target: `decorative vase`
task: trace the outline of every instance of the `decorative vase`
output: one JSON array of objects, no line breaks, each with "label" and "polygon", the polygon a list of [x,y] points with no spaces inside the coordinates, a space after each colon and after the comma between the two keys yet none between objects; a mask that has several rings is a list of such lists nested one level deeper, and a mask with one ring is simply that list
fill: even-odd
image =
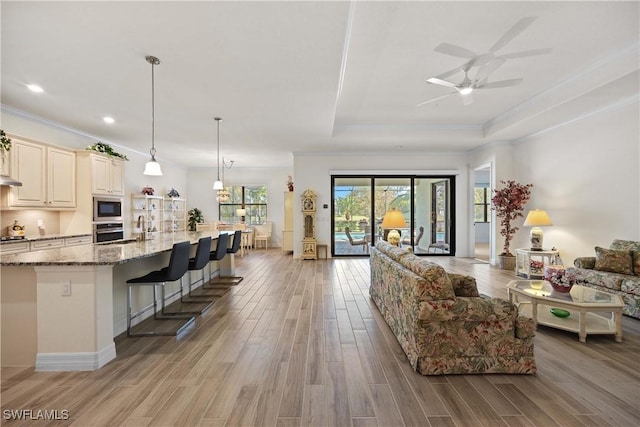
[{"label": "decorative vase", "polygon": [[508,270],[515,270],[516,261],[516,257],[514,256],[499,255],[498,258],[498,264],[501,269]]}]

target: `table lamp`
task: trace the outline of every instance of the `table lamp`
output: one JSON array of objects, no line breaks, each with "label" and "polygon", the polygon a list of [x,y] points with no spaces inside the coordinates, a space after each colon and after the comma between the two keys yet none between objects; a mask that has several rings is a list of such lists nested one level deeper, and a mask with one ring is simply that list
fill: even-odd
[{"label": "table lamp", "polygon": [[240,217],[241,218],[241,222],[243,223],[245,222],[246,210],[247,209],[242,208],[238,208],[236,211],[236,215]]},{"label": "table lamp", "polygon": [[543,251],[543,232],[540,226],[549,226],[553,225],[549,216],[544,210],[536,209],[528,212],[523,226],[529,226],[533,227],[530,232],[531,246],[531,251]]},{"label": "table lamp", "polygon": [[396,229],[403,228],[407,228],[407,224],[401,212],[396,209],[397,208],[393,208],[385,214],[381,227],[384,233],[383,235],[383,239],[394,245],[399,246],[400,244],[400,232]]}]

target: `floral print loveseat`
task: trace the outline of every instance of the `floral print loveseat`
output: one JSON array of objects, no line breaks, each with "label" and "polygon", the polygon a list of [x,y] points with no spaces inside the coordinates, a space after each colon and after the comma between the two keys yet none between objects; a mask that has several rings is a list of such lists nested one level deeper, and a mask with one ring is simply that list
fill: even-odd
[{"label": "floral print loveseat", "polygon": [[640,319],[640,242],[627,240],[615,239],[608,249],[600,247],[595,248],[596,256],[580,257],[573,260],[576,268],[576,280],[578,284],[594,288],[601,291],[615,294],[621,297],[624,303],[623,314]]},{"label": "floral print loveseat", "polygon": [[474,277],[448,273],[440,266],[384,241],[378,241],[370,253],[371,275],[370,295],[405,352],[412,367],[423,375],[501,373],[532,374],[536,372],[533,341],[534,325],[530,318],[519,316],[517,308],[507,301],[495,298],[479,297]]}]

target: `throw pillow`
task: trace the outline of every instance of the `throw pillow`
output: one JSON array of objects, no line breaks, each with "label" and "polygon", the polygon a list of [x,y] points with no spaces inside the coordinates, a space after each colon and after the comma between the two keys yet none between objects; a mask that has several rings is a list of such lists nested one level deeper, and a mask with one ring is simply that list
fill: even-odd
[{"label": "throw pillow", "polygon": [[640,276],[640,251],[632,251],[633,262],[633,266],[634,274],[638,276]]},{"label": "throw pillow", "polygon": [[633,267],[631,251],[614,250],[597,247],[595,248],[596,254],[596,258],[595,269],[597,270],[629,275],[633,275]]}]

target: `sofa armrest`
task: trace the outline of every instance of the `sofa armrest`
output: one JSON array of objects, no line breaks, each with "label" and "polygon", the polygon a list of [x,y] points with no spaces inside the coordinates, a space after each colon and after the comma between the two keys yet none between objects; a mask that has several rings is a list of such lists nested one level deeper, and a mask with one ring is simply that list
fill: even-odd
[{"label": "sofa armrest", "polygon": [[449,300],[422,301],[419,305],[419,311],[418,320],[423,321],[432,322],[457,320],[458,321],[514,321],[518,313],[517,308],[510,302],[497,298],[463,297],[459,297]]},{"label": "sofa armrest", "polygon": [[574,266],[578,268],[591,269],[595,269],[596,257],[579,257],[574,260]]},{"label": "sofa armrest", "polygon": [[524,339],[533,338],[535,335],[535,325],[533,319],[525,316],[519,316],[516,318],[515,329],[515,334],[517,338]]},{"label": "sofa armrest", "polygon": [[477,288],[476,281],[475,277],[453,273],[447,273],[450,277],[455,295],[459,297],[478,297],[479,295]]}]

